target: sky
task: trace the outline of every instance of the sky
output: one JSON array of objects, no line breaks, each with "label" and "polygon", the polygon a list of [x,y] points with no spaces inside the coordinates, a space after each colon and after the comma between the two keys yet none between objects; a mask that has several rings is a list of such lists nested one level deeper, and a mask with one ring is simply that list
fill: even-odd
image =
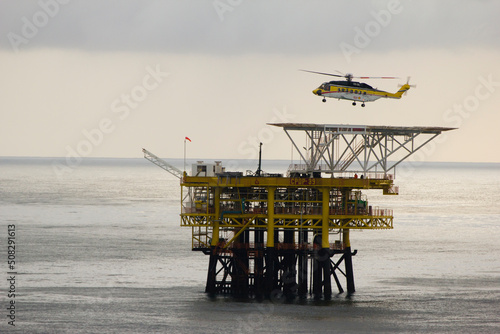
[{"label": "sky", "polygon": [[[142,157],[142,147],[166,158],[182,158],[186,147],[188,158],[213,159],[256,159],[260,141],[265,159],[290,159],[291,145],[284,131],[266,124],[280,122],[332,124],[453,127],[425,155],[425,160],[459,162],[499,162],[500,125],[500,38],[500,2],[455,0],[425,1],[251,1],[247,0],[173,1],[38,0],[38,1],[0,1],[0,156],[65,157],[73,162],[85,157]],[[332,73],[352,73],[356,76],[398,76],[399,80],[366,80],[369,85],[394,93],[410,76],[410,84],[416,84],[401,100],[383,99],[355,107],[348,101],[330,99],[325,103],[311,91],[332,77],[303,72],[299,69]]]}]

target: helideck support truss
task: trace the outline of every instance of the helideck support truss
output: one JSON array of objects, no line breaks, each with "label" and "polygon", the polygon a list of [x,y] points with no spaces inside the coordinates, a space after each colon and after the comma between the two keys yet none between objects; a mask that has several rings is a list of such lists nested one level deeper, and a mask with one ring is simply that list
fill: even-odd
[{"label": "helideck support truss", "polygon": [[[398,165],[422,147],[435,138],[444,131],[452,130],[455,128],[433,127],[410,127],[351,125],[337,125],[301,123],[268,123],[273,126],[282,127],[291,141],[294,148],[302,160],[302,164],[293,164],[289,170],[290,173],[305,173],[309,174],[314,172],[331,173],[333,177],[345,172],[355,172],[364,175],[374,172],[381,172],[385,176]],[[293,131],[304,131],[306,135],[306,146],[297,143],[297,139],[291,136]]]}]

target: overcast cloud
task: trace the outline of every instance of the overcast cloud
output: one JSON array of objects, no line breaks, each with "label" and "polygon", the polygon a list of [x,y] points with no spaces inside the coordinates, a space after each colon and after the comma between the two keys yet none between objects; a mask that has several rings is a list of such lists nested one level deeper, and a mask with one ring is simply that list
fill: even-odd
[{"label": "overcast cloud", "polygon": [[[43,47],[68,48],[105,51],[150,51],[184,53],[236,54],[241,53],[297,53],[340,52],[340,42],[354,44],[358,29],[364,32],[369,29],[376,34],[376,26],[369,26],[369,22],[378,22],[383,32],[370,46],[371,51],[388,51],[398,49],[440,47],[453,47],[464,45],[500,47],[500,26],[497,17],[500,12],[500,2],[494,1],[303,1],[296,0],[276,1],[221,0],[217,1],[106,1],[99,0],[71,1],[66,4],[60,4],[55,0],[34,1],[4,1],[0,3],[1,19],[0,23],[1,49],[12,49],[13,34],[23,36],[24,18],[34,24],[38,21],[43,23],[43,17],[36,13],[41,11],[54,13],[29,42],[19,46],[19,50]],[[390,18],[380,13],[390,13]]]}]

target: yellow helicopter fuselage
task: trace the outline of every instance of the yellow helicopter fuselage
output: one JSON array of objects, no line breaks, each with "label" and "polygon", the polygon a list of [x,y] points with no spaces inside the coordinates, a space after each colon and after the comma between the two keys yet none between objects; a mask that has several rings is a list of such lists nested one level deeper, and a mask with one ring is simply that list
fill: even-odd
[{"label": "yellow helicopter fuselage", "polygon": [[330,98],[334,98],[354,101],[355,102],[362,102],[364,107],[364,102],[369,102],[377,100],[380,98],[389,98],[400,99],[405,92],[410,88],[410,84],[406,84],[401,87],[398,92],[392,93],[376,89],[367,84],[351,81],[332,81],[323,83],[320,87],[312,91],[314,94],[323,97],[323,102],[326,102],[326,97]]}]

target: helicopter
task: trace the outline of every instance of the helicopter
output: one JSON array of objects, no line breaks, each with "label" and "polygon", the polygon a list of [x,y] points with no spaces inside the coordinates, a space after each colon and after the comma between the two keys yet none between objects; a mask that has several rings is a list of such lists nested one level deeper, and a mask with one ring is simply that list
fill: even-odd
[{"label": "helicopter", "polygon": [[355,106],[357,102],[362,102],[361,106],[365,108],[365,102],[371,102],[379,99],[380,98],[390,98],[399,99],[412,87],[417,87],[409,84],[410,77],[408,77],[406,84],[400,85],[400,89],[395,93],[391,93],[377,89],[365,83],[353,81],[352,78],[361,79],[399,79],[396,77],[354,77],[351,73],[343,74],[337,71],[339,74],[335,74],[311,71],[307,70],[300,70],[306,72],[331,76],[338,77],[344,77],[347,81],[332,81],[323,83],[321,86],[313,90],[313,94],[323,97],[322,101],[326,103],[326,97],[353,101],[351,105]]}]

